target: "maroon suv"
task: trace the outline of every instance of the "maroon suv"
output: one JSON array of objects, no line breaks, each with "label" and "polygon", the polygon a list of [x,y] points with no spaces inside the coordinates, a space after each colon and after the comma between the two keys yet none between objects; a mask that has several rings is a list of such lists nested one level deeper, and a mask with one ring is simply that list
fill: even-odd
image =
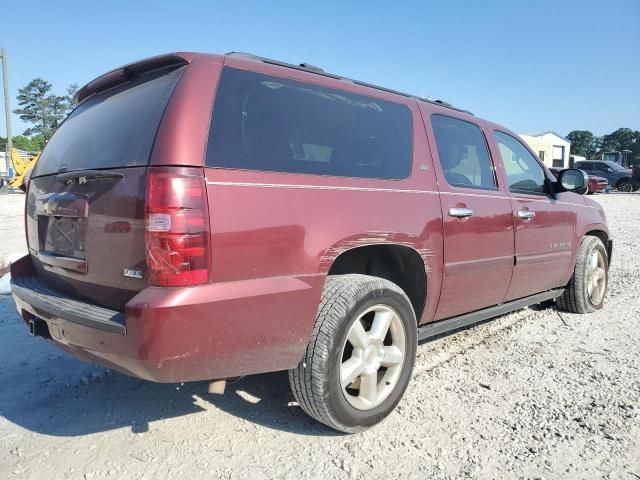
[{"label": "maroon suv", "polygon": [[431,101],[327,73],[308,64],[292,65],[243,54],[216,55],[180,53],[150,58],[112,71],[85,85],[76,96],[77,106],[47,144],[31,176],[26,207],[26,226],[29,254],[12,265],[12,289],[18,309],[33,334],[46,338],[76,356],[108,366],[134,376],[158,382],[210,381],[287,369],[295,398],[309,415],[336,429],[350,433],[371,426],[389,414],[400,400],[411,376],[418,340],[441,335],[506,312],[551,299],[568,311],[584,313],[603,307],[612,245],[602,208],[586,197],[586,176],[579,170],[565,169],[555,179],[512,131],[439,101]]}]

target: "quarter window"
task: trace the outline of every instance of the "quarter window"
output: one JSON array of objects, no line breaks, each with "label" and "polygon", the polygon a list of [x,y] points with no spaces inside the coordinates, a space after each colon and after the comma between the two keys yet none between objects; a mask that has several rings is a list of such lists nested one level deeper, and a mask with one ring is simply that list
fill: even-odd
[{"label": "quarter window", "polygon": [[409,177],[412,157],[412,113],[405,105],[312,84],[227,67],[223,70],[217,91],[206,156],[206,165],[213,167],[325,175],[390,179],[401,179]]},{"label": "quarter window", "polygon": [[432,122],[439,159],[447,181],[451,186],[467,188],[496,189],[497,187],[495,174],[484,136],[480,128],[475,124],[451,117],[440,115],[432,115]]},{"label": "quarter window", "polygon": [[514,192],[538,194],[545,194],[545,181],[546,177],[543,168],[535,158],[526,148],[522,143],[510,135],[499,131],[495,131],[495,136],[504,165],[510,190]]}]

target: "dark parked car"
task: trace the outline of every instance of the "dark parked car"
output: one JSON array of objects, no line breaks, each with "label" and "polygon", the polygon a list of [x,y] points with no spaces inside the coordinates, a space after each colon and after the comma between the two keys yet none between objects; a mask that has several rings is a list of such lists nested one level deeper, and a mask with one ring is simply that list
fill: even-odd
[{"label": "dark parked car", "polygon": [[[605,191],[609,186],[607,179],[598,176],[592,175],[588,175],[588,194],[601,193]],[[548,168],[553,175],[557,178],[559,174],[563,169],[555,167]]]},{"label": "dark parked car", "polygon": [[611,186],[623,192],[629,192],[637,190],[640,186],[640,171],[623,167],[612,161],[597,161],[587,160],[575,162],[574,167],[585,171],[590,175],[600,176],[607,179]]},{"label": "dark parked car", "polygon": [[326,73],[307,64],[292,65],[252,56],[181,53],[150,58],[109,72],[78,90],[76,107],[46,145],[28,186],[25,220],[29,254],[11,265],[13,295],[19,312],[33,333],[78,356],[157,383],[208,380],[218,389],[226,378],[288,369],[291,388],[301,407],[311,416],[337,430],[354,433],[380,421],[396,407],[411,378],[418,340],[438,336],[525,306],[553,299],[565,310],[584,314],[603,307],[612,245],[602,208],[586,196],[586,174],[573,168],[562,171],[556,180],[513,131],[451,106]]}]

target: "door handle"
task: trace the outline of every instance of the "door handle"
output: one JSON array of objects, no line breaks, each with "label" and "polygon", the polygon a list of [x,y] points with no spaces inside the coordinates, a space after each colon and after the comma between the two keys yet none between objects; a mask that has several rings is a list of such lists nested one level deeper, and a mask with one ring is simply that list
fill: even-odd
[{"label": "door handle", "polygon": [[452,207],[453,208],[449,208],[448,212],[449,216],[459,218],[465,218],[470,217],[474,214],[474,210],[468,208]]},{"label": "door handle", "polygon": [[517,212],[517,217],[521,219],[528,220],[533,219],[531,218],[535,217],[535,212],[526,210],[521,210]]}]

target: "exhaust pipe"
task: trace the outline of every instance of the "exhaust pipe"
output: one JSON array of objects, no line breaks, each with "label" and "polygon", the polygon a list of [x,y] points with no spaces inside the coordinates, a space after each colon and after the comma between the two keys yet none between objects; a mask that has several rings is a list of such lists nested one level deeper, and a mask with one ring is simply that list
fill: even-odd
[{"label": "exhaust pipe", "polygon": [[213,380],[209,383],[208,388],[208,393],[211,394],[216,394],[220,395],[224,394],[225,389],[227,380],[225,379],[216,379],[218,380]]}]

